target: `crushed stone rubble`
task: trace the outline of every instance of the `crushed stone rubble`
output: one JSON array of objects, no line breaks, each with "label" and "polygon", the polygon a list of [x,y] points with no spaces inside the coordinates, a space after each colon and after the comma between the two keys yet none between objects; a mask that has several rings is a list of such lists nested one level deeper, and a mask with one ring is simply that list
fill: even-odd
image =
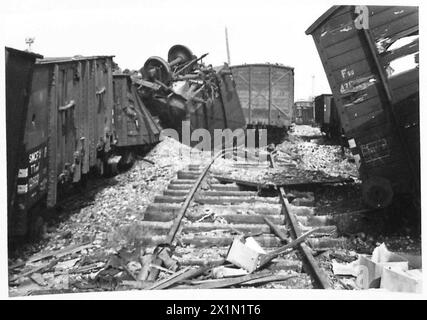
[{"label": "crushed stone rubble", "polygon": [[[138,159],[129,170],[106,180],[105,185],[87,199],[85,194],[78,196],[73,202],[63,207],[61,214],[68,217],[57,225],[45,228],[44,241],[26,246],[13,258],[9,259],[9,295],[14,296],[54,293],[122,290],[155,288],[160,283],[166,282],[177,273],[194,271],[196,265],[203,267],[208,259],[221,263],[227,255],[227,249],[211,246],[198,251],[193,250],[194,244],[182,245],[181,237],[223,238],[232,234],[221,229],[181,234],[177,237],[178,246],[173,248],[146,246],[144,238],[149,237],[152,242],[161,241],[161,236],[139,227],[138,223],[144,219],[143,213],[156,196],[162,193],[170,181],[176,177],[177,172],[195,164],[206,165],[211,159],[211,154],[190,148],[173,139],[165,138],[142,159]],[[335,181],[339,179],[358,179],[358,170],[349,151],[342,155],[340,146],[324,144],[319,128],[308,126],[294,126],[284,141],[275,148],[274,157],[279,169],[271,169],[268,165],[256,167],[258,155],[267,155],[267,148],[258,150],[247,150],[248,158],[219,158],[211,167],[211,175],[219,174],[231,178],[263,184],[303,183]],[[333,273],[333,262],[351,263],[357,259],[360,253],[372,252],[379,241],[385,241],[394,251],[417,252],[421,244],[411,238],[386,237],[376,239],[361,232],[347,239],[345,248],[317,251],[316,259],[327,272],[334,289],[359,290],[354,278],[337,277]],[[262,288],[289,288],[308,289],[313,287],[309,275],[291,270],[271,270],[269,275],[276,278],[263,284]],[[228,224],[224,218],[205,208],[207,213],[197,220],[220,224]],[[198,284],[212,279],[214,273],[210,272],[188,281],[181,285]],[[300,257],[293,252],[272,261],[298,262]],[[240,214],[253,214],[254,210],[250,204],[242,204]],[[199,211],[198,204],[192,203],[189,209],[190,213]],[[224,265],[219,273],[226,271],[230,272],[229,265]],[[195,221],[184,217],[184,225]],[[319,203],[332,201],[317,199]],[[252,288],[250,280],[245,288]]]},{"label": "crushed stone rubble", "polygon": [[332,182],[351,179],[357,181],[359,176],[357,167],[350,152],[347,149],[343,155],[340,146],[332,145],[319,144],[317,140],[309,141],[302,140],[300,136],[317,137],[323,138],[319,128],[308,126],[296,126],[294,130],[289,135],[281,144],[277,145],[274,154],[274,158],[278,166],[277,170],[268,167],[262,168],[236,168],[233,159],[222,159],[212,166],[212,173],[219,173],[228,178],[247,181],[253,183],[268,185],[293,184],[300,184],[317,182],[322,183]]},{"label": "crushed stone rubble", "polygon": [[[44,236],[45,240],[41,244],[27,245],[15,259],[9,259],[9,266],[23,264],[24,268],[16,269],[10,278],[11,283],[10,294],[15,295],[27,294],[35,289],[40,289],[39,285],[34,286],[34,282],[26,276],[18,278],[29,270],[45,265],[47,259],[35,263],[25,264],[25,261],[35,254],[53,252],[78,244],[90,243],[91,247],[83,249],[80,253],[65,257],[67,259],[80,257],[80,261],[73,266],[69,266],[69,271],[87,266],[92,264],[93,269],[89,269],[89,271],[97,270],[105,266],[105,260],[110,255],[115,253],[121,248],[127,246],[132,239],[132,235],[120,232],[127,229],[122,226],[129,226],[143,219],[142,214],[147,206],[153,201],[154,197],[162,192],[169,181],[175,177],[177,172],[192,164],[199,162],[203,164],[210,159],[210,154],[204,154],[196,150],[190,155],[190,148],[171,138],[167,138],[153,148],[145,158],[151,162],[137,160],[132,168],[128,171],[111,178],[103,189],[97,192],[87,206],[70,206],[72,213],[68,212],[68,207],[63,208],[62,214],[69,215],[68,219],[60,223],[57,227],[47,228],[47,232]],[[93,280],[95,276],[94,272],[86,274],[68,275],[70,282],[82,282]],[[64,286],[59,286],[50,280],[42,289],[63,290]],[[93,288],[89,284],[87,288]]]}]

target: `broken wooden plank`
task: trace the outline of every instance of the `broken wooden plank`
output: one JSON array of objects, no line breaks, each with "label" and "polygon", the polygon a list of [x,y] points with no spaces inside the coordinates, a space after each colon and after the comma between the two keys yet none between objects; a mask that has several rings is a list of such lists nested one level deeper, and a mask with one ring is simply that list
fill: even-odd
[{"label": "broken wooden plank", "polygon": [[93,246],[93,244],[87,243],[84,244],[72,245],[66,248],[59,250],[47,253],[42,254],[38,254],[31,257],[26,261],[21,262],[14,265],[10,267],[10,269],[14,269],[18,267],[22,266],[28,263],[32,263],[35,262],[52,257],[60,258],[66,255],[78,252],[84,249],[85,249],[89,248]]},{"label": "broken wooden plank", "polygon": [[96,262],[98,263],[93,263],[88,265],[82,266],[79,267],[75,269],[70,271],[70,273],[85,273],[90,271],[94,269],[101,268],[105,265],[104,264],[103,262]]},{"label": "broken wooden plank", "polygon": [[153,161],[146,158],[140,158],[138,159],[144,161],[153,165],[155,164]]},{"label": "broken wooden plank", "polygon": [[[160,271],[158,268],[150,267],[150,270],[149,275],[147,279],[149,281],[155,281],[157,278],[160,272]],[[150,266],[155,265],[160,266],[162,265],[162,261],[156,254],[156,257],[155,257],[150,265]]]},{"label": "broken wooden plank", "polygon": [[279,237],[280,240],[286,243],[288,243],[288,240],[285,234],[268,218],[269,217],[263,216],[264,221],[268,224],[271,229],[276,236]]},{"label": "broken wooden plank", "polygon": [[190,268],[192,267],[187,267],[172,275],[168,278],[162,280],[154,284],[150,287],[148,288],[149,290],[158,289],[164,289],[169,287],[178,282],[189,279],[196,276],[201,274],[210,268],[208,267],[201,267],[193,269]]},{"label": "broken wooden plank", "polygon": [[152,264],[154,260],[154,256],[151,254],[147,254],[140,258],[140,260],[142,267],[138,274],[136,278],[137,281],[143,281],[147,280],[148,277],[151,269],[151,264]]},{"label": "broken wooden plank", "polygon": [[159,270],[170,274],[174,274],[174,271],[171,270],[160,266],[155,264],[150,264],[151,269],[152,268],[155,268]]},{"label": "broken wooden plank", "polygon": [[59,260],[57,257],[56,259],[37,267],[33,269],[17,275],[11,282],[15,282],[21,278],[30,276],[35,273],[40,272],[45,269],[49,269],[53,267]]},{"label": "broken wooden plank", "polygon": [[245,180],[233,178],[226,177],[217,175],[213,175],[214,178],[221,182],[226,183],[235,183],[238,185],[260,188],[262,189],[271,188],[275,186],[272,182],[271,184],[266,183],[262,183]]},{"label": "broken wooden plank", "polygon": [[251,280],[243,283],[241,284],[245,286],[248,285],[258,285],[273,282],[277,282],[284,281],[288,280],[297,276],[298,275],[270,275],[272,276],[268,276],[257,279]]},{"label": "broken wooden plank", "polygon": [[141,281],[127,280],[123,280],[120,285],[126,287],[121,289],[129,289],[129,287],[132,289],[146,289],[153,285],[153,281]]},{"label": "broken wooden plank", "polygon": [[291,249],[292,249],[296,248],[299,244],[303,243],[309,236],[317,231],[317,227],[305,233],[290,243],[285,245],[284,246],[273,251],[261,257],[258,268],[262,267],[281,254],[282,254]]},{"label": "broken wooden plank", "polygon": [[261,182],[251,181],[240,179],[226,177],[218,175],[213,175],[214,178],[221,182],[230,183],[236,183],[237,185],[241,185],[251,187],[255,187],[261,189],[265,189],[277,187],[277,188],[282,187],[293,187],[312,186],[327,185],[343,183],[350,183],[355,181],[351,178],[340,178],[327,180],[315,181],[308,180],[304,181],[299,180],[295,181],[289,180],[291,181],[276,182],[270,181],[272,182]]},{"label": "broken wooden plank", "polygon": [[197,289],[211,289],[224,288],[243,284],[246,282],[257,279],[269,277],[272,274],[258,273],[256,274],[251,274],[239,277],[215,280],[210,280],[200,281],[195,285],[189,286],[185,286],[186,288]]}]

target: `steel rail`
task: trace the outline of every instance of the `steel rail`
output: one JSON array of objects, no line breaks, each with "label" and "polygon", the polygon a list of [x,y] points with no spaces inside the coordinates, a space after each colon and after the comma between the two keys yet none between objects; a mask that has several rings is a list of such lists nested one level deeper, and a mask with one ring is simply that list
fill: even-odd
[{"label": "steel rail", "polygon": [[201,183],[205,177],[209,170],[211,166],[215,161],[217,159],[225,153],[230,151],[234,151],[234,148],[228,148],[220,151],[210,160],[209,164],[205,167],[188,194],[182,206],[179,211],[172,227],[168,234],[168,236],[166,240],[166,244],[171,245],[174,240],[182,221],[193,198]]},{"label": "steel rail", "polygon": [[[305,271],[310,274],[314,281],[316,287],[320,289],[331,289],[331,285],[329,283],[325,274],[319,267],[311,252],[311,249],[304,243],[298,244],[298,249],[303,258],[303,263]],[[298,225],[295,215],[291,213],[289,207],[289,203],[287,199],[286,194],[283,187],[279,187],[279,196],[285,218],[285,222],[289,223],[292,239],[294,240],[301,236],[301,231]],[[271,153],[269,156],[271,167],[276,168],[275,162]]]}]

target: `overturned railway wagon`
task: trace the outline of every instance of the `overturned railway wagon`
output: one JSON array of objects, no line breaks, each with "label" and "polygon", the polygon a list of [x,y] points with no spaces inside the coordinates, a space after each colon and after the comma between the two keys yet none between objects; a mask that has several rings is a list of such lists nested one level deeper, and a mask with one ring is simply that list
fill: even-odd
[{"label": "overturned railway wagon", "polygon": [[321,94],[323,95],[316,96],[314,100],[315,114],[315,121],[320,127],[321,131],[325,133],[329,138],[339,138],[341,135],[341,125],[339,117],[337,108],[332,94]]},{"label": "overturned railway wagon", "polygon": [[245,122],[238,94],[235,89],[235,82],[228,65],[224,65],[217,70],[215,74],[215,78],[218,88],[218,95],[213,99],[211,101],[205,102],[193,100],[188,103],[189,118],[192,130],[200,128],[205,128],[213,138],[215,129],[227,129],[234,130],[244,128]]},{"label": "overturned railway wagon", "polygon": [[290,67],[274,64],[245,64],[230,67],[236,84],[236,90],[239,97],[247,125],[252,127],[261,126],[265,126],[275,128],[283,128],[287,129],[291,126],[294,97],[294,69]]},{"label": "overturned railway wagon", "polygon": [[189,139],[197,129],[204,129],[210,134],[211,142],[215,144],[214,131],[218,129],[228,129],[232,130],[244,128],[246,124],[238,96],[236,91],[232,73],[226,64],[218,68],[206,65],[201,61],[207,54],[198,58],[186,47],[182,45],[175,45],[170,48],[167,61],[157,56],[149,57],[140,71],[142,80],[135,80],[141,99],[153,115],[159,118],[161,126],[166,129],[170,129],[167,134],[175,137],[171,132],[178,133],[180,139],[184,144],[198,145],[197,137]]},{"label": "overturned railway wagon", "polygon": [[419,86],[418,7],[388,6],[334,6],[322,15],[305,33],[312,35],[324,67],[339,113],[341,123],[353,152],[360,161],[360,172],[363,183],[364,200],[373,207],[384,207],[391,203],[394,193],[415,195],[415,199],[420,200],[419,94]]}]

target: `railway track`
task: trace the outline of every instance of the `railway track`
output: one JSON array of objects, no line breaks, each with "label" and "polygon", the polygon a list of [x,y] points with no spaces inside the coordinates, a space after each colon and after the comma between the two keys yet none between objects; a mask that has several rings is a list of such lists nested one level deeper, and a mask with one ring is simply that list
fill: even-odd
[{"label": "railway track", "polygon": [[[153,247],[157,246],[157,254],[166,248],[173,248],[169,252],[191,276],[200,275],[202,280],[193,280],[183,277],[181,281],[174,281],[174,275],[164,281],[177,288],[211,288],[230,286],[245,286],[257,283],[267,287],[272,287],[263,283],[263,276],[269,270],[270,280],[276,280],[274,287],[285,288],[316,288],[327,289],[331,288],[327,275],[313,255],[313,250],[324,250],[332,246],[342,246],[344,239],[335,238],[336,228],[327,216],[315,216],[313,192],[304,192],[292,190],[288,193],[282,187],[272,191],[258,190],[233,183],[219,183],[210,170],[210,166],[221,156],[218,155],[208,163],[191,164],[184,170],[179,171],[176,178],[172,180],[161,195],[157,196],[152,204],[147,207],[141,226],[145,245]],[[251,237],[265,250],[266,256],[273,255],[269,262],[250,274],[221,280],[203,280],[218,277],[214,273],[221,269],[217,266],[231,266],[226,259],[230,246],[236,237],[245,238]],[[268,166],[275,167],[274,157],[270,156],[266,162],[235,162],[234,167],[246,167],[252,170]],[[294,247],[295,240],[304,238],[310,233],[305,240]],[[292,250],[282,250],[286,245],[291,246]],[[262,278],[256,282],[257,274]],[[160,288],[155,284],[152,289]],[[236,279],[244,281],[235,283]]]}]

